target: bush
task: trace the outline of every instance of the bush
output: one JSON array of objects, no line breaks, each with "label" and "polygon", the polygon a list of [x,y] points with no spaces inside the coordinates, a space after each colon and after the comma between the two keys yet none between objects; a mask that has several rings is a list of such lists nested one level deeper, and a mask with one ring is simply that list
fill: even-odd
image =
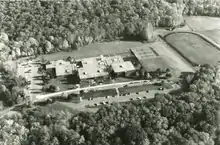
[{"label": "bush", "polygon": [[59,86],[57,86],[53,84],[48,84],[50,85],[45,85],[42,89],[43,91],[48,92],[58,92],[60,90]]}]

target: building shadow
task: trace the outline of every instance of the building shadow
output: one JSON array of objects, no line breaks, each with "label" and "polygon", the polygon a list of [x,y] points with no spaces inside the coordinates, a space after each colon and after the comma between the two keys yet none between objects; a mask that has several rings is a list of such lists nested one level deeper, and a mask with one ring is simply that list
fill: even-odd
[{"label": "building shadow", "polygon": [[68,84],[79,84],[80,82],[80,80],[78,76],[76,75],[67,75],[69,76],[65,76],[66,80],[65,83]]}]

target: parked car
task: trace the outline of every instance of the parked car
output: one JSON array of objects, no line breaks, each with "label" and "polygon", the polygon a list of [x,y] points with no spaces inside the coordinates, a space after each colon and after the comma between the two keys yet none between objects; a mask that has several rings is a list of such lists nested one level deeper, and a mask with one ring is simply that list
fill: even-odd
[{"label": "parked car", "polygon": [[105,105],[105,102],[100,102],[101,105]]},{"label": "parked car", "polygon": [[136,98],[139,100],[141,100],[141,98],[139,97]]},{"label": "parked car", "polygon": [[109,102],[107,101],[104,103],[109,104]]},{"label": "parked car", "polygon": [[146,90],[146,93],[149,93],[149,90]]},{"label": "parked car", "polygon": [[131,98],[129,99],[132,101],[135,99]]},{"label": "parked car", "polygon": [[136,92],[136,94],[139,94],[139,92]]},{"label": "parked car", "polygon": [[165,88],[162,87],[158,88],[158,90],[165,90],[163,89]]},{"label": "parked car", "polygon": [[94,106],[98,106],[97,102],[96,104],[95,102]]},{"label": "parked car", "polygon": [[142,98],[147,99],[147,97],[145,96]]},{"label": "parked car", "polygon": [[111,97],[110,96],[106,96],[107,99]]}]

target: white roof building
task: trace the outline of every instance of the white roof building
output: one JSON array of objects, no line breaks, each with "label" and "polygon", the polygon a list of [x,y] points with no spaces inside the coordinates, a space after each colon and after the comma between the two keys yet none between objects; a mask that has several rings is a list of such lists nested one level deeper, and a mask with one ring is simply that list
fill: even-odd
[{"label": "white roof building", "polygon": [[82,63],[82,67],[80,68],[78,68],[78,72],[80,79],[86,79],[100,77],[109,75],[109,74],[106,67],[105,61],[99,57],[94,57],[90,58],[86,58],[79,61]]},{"label": "white roof building", "polygon": [[56,76],[61,76],[68,75],[72,74],[75,69],[75,68],[74,64],[71,64],[70,62],[62,60],[59,60],[55,61],[51,61],[49,65],[48,63],[46,66],[46,69],[55,68],[56,72]]},{"label": "white roof building", "polygon": [[123,58],[119,55],[114,56],[106,57],[105,56],[105,61],[108,66],[112,66],[110,65],[117,63],[124,62]]},{"label": "white roof building", "polygon": [[111,65],[112,68],[115,73],[119,73],[123,72],[134,71],[135,69],[135,68],[131,62],[129,61],[124,61],[126,62],[116,63]]}]

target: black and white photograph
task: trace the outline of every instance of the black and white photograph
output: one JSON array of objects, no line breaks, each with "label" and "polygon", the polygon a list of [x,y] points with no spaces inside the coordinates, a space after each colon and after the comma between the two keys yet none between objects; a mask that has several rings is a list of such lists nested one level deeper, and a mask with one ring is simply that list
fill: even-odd
[{"label": "black and white photograph", "polygon": [[0,145],[220,145],[220,0],[0,0]]}]

